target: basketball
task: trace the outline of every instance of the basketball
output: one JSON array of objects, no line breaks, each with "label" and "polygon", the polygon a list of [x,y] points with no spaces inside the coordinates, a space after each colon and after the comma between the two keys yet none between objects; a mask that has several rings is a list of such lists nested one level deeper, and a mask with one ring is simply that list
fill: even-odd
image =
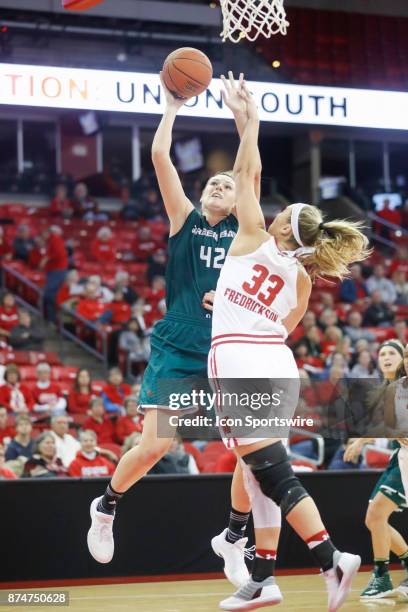
[{"label": "basketball", "polygon": [[163,76],[165,84],[172,94],[179,98],[187,99],[199,95],[207,89],[212,79],[213,73],[212,65],[208,57],[200,50],[194,48],[184,47],[176,50],[169,55],[164,62],[163,71]]}]

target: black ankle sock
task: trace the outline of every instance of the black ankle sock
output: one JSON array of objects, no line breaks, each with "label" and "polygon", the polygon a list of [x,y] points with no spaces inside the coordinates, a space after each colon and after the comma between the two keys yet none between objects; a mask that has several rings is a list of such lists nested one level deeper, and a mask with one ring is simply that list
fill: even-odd
[{"label": "black ankle sock", "polygon": [[112,515],[115,513],[116,505],[117,503],[123,495],[123,493],[118,493],[112,488],[111,484],[109,484],[103,496],[99,502],[97,506],[97,511]]},{"label": "black ankle sock", "polygon": [[336,549],[330,539],[328,539],[316,546],[310,550],[310,551],[316,562],[319,565],[323,572],[333,568],[333,556]]},{"label": "black ankle sock", "polygon": [[[261,555],[257,550],[254,561],[253,565],[252,574],[252,579],[256,582],[261,582],[267,578],[274,575],[276,560],[276,551],[264,551]],[[265,554],[269,552],[270,554]]]},{"label": "black ankle sock", "polygon": [[249,519],[250,513],[244,513],[231,508],[228,530],[226,536],[227,541],[233,544],[244,536],[245,530]]},{"label": "black ankle sock", "polygon": [[381,577],[388,573],[389,560],[379,559],[374,559],[374,573],[377,577]]}]

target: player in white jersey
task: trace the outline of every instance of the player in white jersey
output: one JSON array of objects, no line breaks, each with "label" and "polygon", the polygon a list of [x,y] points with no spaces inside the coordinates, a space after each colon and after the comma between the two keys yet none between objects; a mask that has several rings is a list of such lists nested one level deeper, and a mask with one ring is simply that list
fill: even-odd
[{"label": "player in white jersey", "polygon": [[[231,246],[218,282],[214,303],[212,347],[209,356],[209,375],[222,400],[226,380],[243,378],[267,381],[281,378],[290,379],[297,390],[298,373],[293,356],[284,342],[286,337],[297,325],[306,311],[311,290],[312,278],[318,274],[341,278],[347,273],[350,262],[363,260],[368,254],[368,241],[359,228],[359,224],[343,221],[324,222],[320,211],[313,206],[300,204],[290,206],[280,213],[267,232],[262,211],[254,190],[254,174],[257,170],[259,120],[256,106],[244,83],[240,92],[247,105],[248,119],[234,168],[237,198],[238,233]],[[234,435],[230,440],[238,457],[246,464],[265,497],[276,503],[291,526],[305,542],[322,571],[327,583],[329,612],[335,612],[342,605],[351,587],[351,581],[360,564],[360,557],[338,551],[333,545],[321,520],[317,507],[293,472],[280,436],[253,439]],[[281,596],[273,577],[274,550],[268,550],[257,538],[257,552],[252,573],[245,586],[220,604],[221,609],[232,610],[252,609],[281,602]],[[222,414],[223,404],[217,410]],[[258,519],[254,514],[255,528]]]}]

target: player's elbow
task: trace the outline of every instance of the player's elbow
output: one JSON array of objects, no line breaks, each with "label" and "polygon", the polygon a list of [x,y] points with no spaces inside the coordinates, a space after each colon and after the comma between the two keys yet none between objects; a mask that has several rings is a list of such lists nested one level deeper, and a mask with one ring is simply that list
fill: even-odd
[{"label": "player's elbow", "polygon": [[247,164],[241,164],[234,168],[234,177],[237,189],[245,187],[246,185],[253,184],[254,180],[256,176],[256,168],[249,163]]},{"label": "player's elbow", "polygon": [[169,151],[164,148],[159,146],[155,146],[152,148],[151,155],[152,161],[154,166],[160,165],[162,163],[168,161],[169,157]]}]

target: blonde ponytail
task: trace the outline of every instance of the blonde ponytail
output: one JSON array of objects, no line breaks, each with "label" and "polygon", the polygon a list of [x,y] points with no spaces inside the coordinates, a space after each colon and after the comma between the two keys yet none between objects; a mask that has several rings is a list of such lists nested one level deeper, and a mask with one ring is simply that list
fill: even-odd
[{"label": "blonde ponytail", "polygon": [[342,279],[349,274],[348,265],[366,259],[371,253],[368,238],[362,233],[363,223],[344,220],[324,221],[322,213],[318,208],[308,205],[301,210],[299,217],[299,233],[305,247],[314,247],[315,251],[302,257],[301,262],[307,269],[312,278],[327,276]]}]

